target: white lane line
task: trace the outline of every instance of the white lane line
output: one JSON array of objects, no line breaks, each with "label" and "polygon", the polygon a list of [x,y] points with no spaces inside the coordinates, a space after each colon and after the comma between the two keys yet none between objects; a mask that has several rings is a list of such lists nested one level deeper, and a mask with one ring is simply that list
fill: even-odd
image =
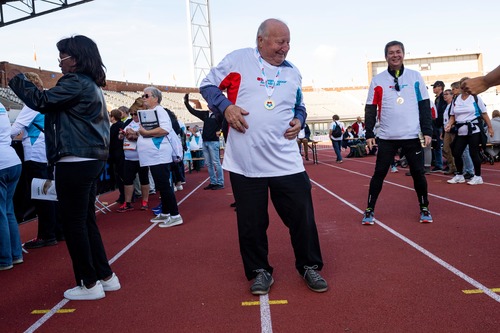
[{"label": "white lane line", "polygon": [[[47,321],[63,307],[70,301],[66,299],[63,299],[57,304],[48,312],[45,314],[25,331],[25,333],[32,333]],[[158,224],[156,223],[150,225],[147,229],[138,236],[126,246],[113,257],[109,262],[110,265],[120,258],[124,254],[131,248],[148,233]],[[194,189],[190,192],[182,199],[177,203],[180,205],[207,181],[210,178],[208,178],[203,181]]]},{"label": "white lane line", "polygon": [[260,305],[261,325],[261,333],[272,333],[272,325],[268,294],[264,295],[260,295]]},{"label": "white lane line", "polygon": [[[493,215],[500,216],[500,212],[497,212],[487,209],[472,205],[462,202],[438,195],[430,193],[428,193],[428,196],[436,198],[453,203],[459,205],[474,209],[488,213]],[[364,177],[369,178],[373,177],[371,175],[367,175],[363,173],[343,168],[345,167],[340,167],[332,165],[326,163],[318,162],[321,164],[334,168],[345,171],[349,173],[355,174]],[[384,183],[413,191],[415,190],[413,188],[386,180],[384,180]],[[451,186],[455,186],[457,185],[449,184]]]},{"label": "white lane line", "polygon": [[[398,238],[426,256],[459,277],[475,287],[476,289],[480,289],[487,295],[496,301],[500,303],[500,295],[498,295],[485,286],[474,279],[453,266],[444,261],[421,246],[386,225],[379,220],[376,219],[376,224],[380,226]],[[356,211],[361,215],[363,214],[363,211],[334,193],[327,189],[323,186],[313,180],[310,181],[331,195]]]}]

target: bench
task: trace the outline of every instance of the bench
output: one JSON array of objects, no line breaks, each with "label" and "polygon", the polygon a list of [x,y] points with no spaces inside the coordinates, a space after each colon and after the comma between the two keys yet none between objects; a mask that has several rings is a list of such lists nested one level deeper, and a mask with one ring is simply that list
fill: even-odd
[{"label": "bench", "polygon": [[318,164],[317,146],[317,144],[320,142],[318,141],[310,141],[308,142],[308,146],[311,150],[313,159],[313,164]]}]

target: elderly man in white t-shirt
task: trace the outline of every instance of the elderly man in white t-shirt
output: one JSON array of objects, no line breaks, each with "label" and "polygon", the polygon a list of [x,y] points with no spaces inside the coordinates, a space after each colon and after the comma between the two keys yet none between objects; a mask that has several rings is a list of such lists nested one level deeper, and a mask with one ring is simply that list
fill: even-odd
[{"label": "elderly man in white t-shirt", "polygon": [[[215,67],[201,83],[200,92],[207,101],[210,109],[223,114],[229,126],[223,168],[229,171],[232,188],[236,202],[240,249],[247,279],[254,281],[250,289],[251,293],[257,295],[267,294],[274,281],[272,275],[273,269],[268,260],[268,242],[266,233],[269,223],[268,206],[269,192],[275,208],[289,230],[296,259],[295,267],[305,280],[308,287],[315,292],[324,292],[329,288],[319,272],[323,264],[315,222],[311,192],[311,185],[295,140],[306,119],[306,112],[301,89],[301,74],[293,64],[285,60],[290,46],[290,31],[284,22],[270,18],[261,24],[257,33],[257,47],[237,50],[230,53]],[[227,98],[221,91],[227,90]]]}]

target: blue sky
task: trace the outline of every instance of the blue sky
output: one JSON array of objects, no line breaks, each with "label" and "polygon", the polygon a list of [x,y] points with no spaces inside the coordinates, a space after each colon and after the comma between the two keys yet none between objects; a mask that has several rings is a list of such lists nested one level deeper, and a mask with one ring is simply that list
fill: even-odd
[{"label": "blue sky", "polygon": [[[235,49],[254,46],[257,27],[265,19],[271,17],[280,18],[289,25],[291,32],[291,48],[287,59],[297,65],[303,76],[303,84],[321,87],[367,85],[367,60],[383,60],[383,47],[389,40],[400,40],[405,44],[407,57],[415,56],[452,54],[456,52],[482,52],[484,56],[484,68],[488,72],[500,64],[500,36],[497,23],[500,10],[500,1],[489,2],[483,7],[477,2],[458,0],[452,2],[442,1],[347,1],[341,2],[326,0],[299,1],[293,0],[232,0],[210,0],[214,62],[219,62],[227,53]],[[96,41],[106,66],[108,79],[164,85],[193,86],[195,82],[192,67],[187,0],[96,0],[89,3],[15,24],[0,28],[1,51],[0,60],[59,72],[57,60],[58,54],[55,44],[62,38],[76,34],[84,34]],[[37,55],[37,62],[32,58],[35,50]]]}]

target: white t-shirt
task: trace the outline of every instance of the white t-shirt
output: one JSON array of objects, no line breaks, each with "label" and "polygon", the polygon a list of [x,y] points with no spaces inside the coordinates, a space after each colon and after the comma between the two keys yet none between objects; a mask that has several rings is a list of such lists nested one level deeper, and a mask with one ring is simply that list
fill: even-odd
[{"label": "white t-shirt", "polygon": [[0,170],[8,168],[22,163],[13,147],[11,145],[12,140],[11,137],[11,126],[9,118],[7,111],[4,106],[0,102]]},{"label": "white t-shirt", "polygon": [[418,105],[419,101],[429,99],[428,92],[424,81],[419,72],[404,67],[403,73],[399,76],[398,81],[400,92],[396,91],[395,86],[394,77],[386,70],[377,75],[372,79],[369,90],[366,105],[378,105],[378,120],[380,124],[378,131],[378,138],[388,140],[400,140],[417,138],[420,131],[419,109]]},{"label": "white t-shirt", "polygon": [[[259,60],[260,56],[256,48],[247,48],[234,51],[226,56],[217,66],[212,68],[210,72],[202,82],[201,86],[213,85],[219,87],[227,82],[231,82],[228,98],[231,102],[249,112],[245,119],[249,127],[244,134],[230,128],[229,129],[223,164],[223,169],[249,177],[277,177],[305,171],[296,140],[288,140],[284,135],[286,129],[290,128],[290,122],[294,117],[294,110],[296,106],[304,106],[301,85],[301,75],[297,68],[288,61],[279,66],[273,66],[262,59],[262,67]],[[263,65],[268,84],[276,83],[271,98],[274,103],[274,108],[270,110],[265,108],[265,103],[268,98],[265,81],[262,74]]]},{"label": "white t-shirt", "polygon": [[[137,147],[137,141],[129,141],[124,135],[124,139],[123,143],[125,159],[131,161],[138,161],[139,159],[139,155]],[[140,125],[139,121],[135,122],[133,119],[123,130],[127,131],[127,129],[131,129],[136,132],[139,131]]]},{"label": "white t-shirt", "polygon": [[34,123],[43,129],[44,127],[44,115],[26,106],[24,106],[18,115],[11,129],[11,136],[14,137],[18,135],[23,130],[23,136],[22,140],[24,153],[24,161],[33,161],[41,163],[47,163],[47,162],[44,131],[43,133]]},{"label": "white t-shirt", "polygon": [[[171,163],[172,161],[172,147],[166,136],[158,137],[144,137],[140,135],[137,142],[137,146],[139,154],[140,166],[148,166]],[[158,105],[154,108],[157,112],[159,123],[159,127],[163,129],[168,133],[173,132],[171,121],[167,111]]]},{"label": "white t-shirt", "polygon": [[[481,98],[477,95],[478,103],[475,102],[474,96],[470,95],[464,100],[462,99],[462,95],[458,95],[458,97],[452,102],[452,106],[450,114],[455,116],[455,122],[460,124],[461,123],[471,122],[477,118],[483,113],[488,113],[485,105]],[[457,134],[460,136],[468,135],[468,125],[459,126]],[[471,134],[479,132],[480,128],[476,125]]]}]

